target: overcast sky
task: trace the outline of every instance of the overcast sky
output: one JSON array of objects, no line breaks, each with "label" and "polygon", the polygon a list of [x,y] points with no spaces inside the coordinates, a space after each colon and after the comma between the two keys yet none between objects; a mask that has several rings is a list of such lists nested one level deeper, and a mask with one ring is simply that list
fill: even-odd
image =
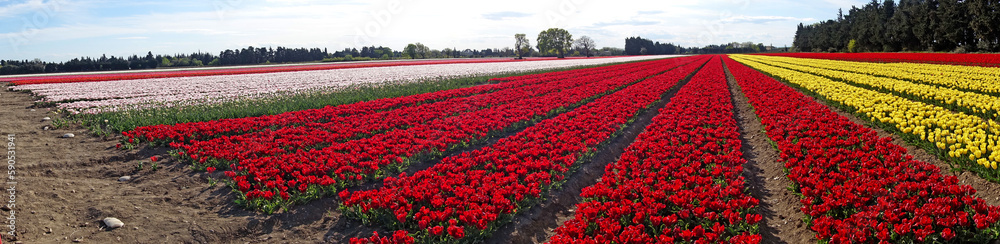
[{"label": "overcast sky", "polygon": [[534,45],[538,32],[553,27],[565,28],[575,37],[586,35],[594,39],[599,47],[623,47],[625,37],[640,36],[657,41],[689,46],[751,41],[778,46],[790,45],[797,24],[834,18],[838,9],[866,3],[862,0],[712,0],[691,1],[657,0],[628,1],[578,0],[515,0],[493,1],[445,0],[378,0],[356,1],[279,0],[175,0],[171,1],[45,0],[0,0],[0,59],[41,59],[47,61],[62,61],[82,56],[145,54],[148,50],[156,54],[189,53],[199,51],[214,52],[251,46],[323,47],[332,51],[350,47],[381,45],[400,50],[408,43],[420,42],[434,49],[452,48],[475,49],[512,47],[514,33],[525,33]]}]

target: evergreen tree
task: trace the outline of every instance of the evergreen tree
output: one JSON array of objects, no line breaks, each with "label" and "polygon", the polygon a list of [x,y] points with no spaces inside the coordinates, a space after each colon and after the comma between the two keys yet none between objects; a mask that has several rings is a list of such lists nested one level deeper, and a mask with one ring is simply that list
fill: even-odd
[{"label": "evergreen tree", "polygon": [[999,51],[998,42],[1000,42],[1000,12],[1000,1],[992,0],[967,0],[969,14],[970,28],[973,33],[973,40],[977,42],[977,49],[993,52]]}]

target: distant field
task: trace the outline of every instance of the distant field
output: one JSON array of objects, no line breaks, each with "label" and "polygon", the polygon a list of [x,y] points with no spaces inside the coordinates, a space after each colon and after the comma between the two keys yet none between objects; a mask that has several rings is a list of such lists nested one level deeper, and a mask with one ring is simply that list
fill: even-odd
[{"label": "distant field", "polygon": [[643,56],[582,59],[528,59],[534,61],[516,61],[509,59],[448,60],[392,62],[245,68],[141,73],[122,73],[103,75],[52,76],[27,78],[13,82],[12,90],[29,91],[42,97],[42,102],[57,103],[59,108],[76,110],[88,113],[96,113],[131,109],[226,102],[236,99],[249,99],[285,96],[302,92],[322,90],[331,91],[355,85],[374,85],[386,83],[403,83],[421,80],[449,77],[460,77],[601,64],[663,58],[668,56]]},{"label": "distant field", "polygon": [[319,63],[280,64],[266,65],[251,65],[208,67],[153,69],[112,71],[81,72],[0,76],[0,82],[10,82],[17,85],[47,83],[62,83],[92,81],[120,80],[199,76],[245,74],[322,70],[333,69],[414,65],[442,64],[531,61],[552,60],[556,58],[541,57],[539,58],[527,58],[520,60],[509,58],[444,59],[392,60],[358,61],[351,62]]}]

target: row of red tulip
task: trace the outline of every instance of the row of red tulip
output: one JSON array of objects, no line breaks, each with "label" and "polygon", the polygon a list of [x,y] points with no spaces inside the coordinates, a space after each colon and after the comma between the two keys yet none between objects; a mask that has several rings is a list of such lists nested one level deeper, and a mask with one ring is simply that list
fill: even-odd
[{"label": "row of red tulip", "polygon": [[759,54],[761,55],[780,56],[802,58],[827,59],[850,61],[873,62],[895,62],[926,63],[960,65],[995,67],[1000,66],[1000,55],[996,54],[961,54],[939,53],[778,53],[776,54]]},{"label": "row of red tulip", "polygon": [[742,157],[738,128],[733,116],[733,106],[721,60],[714,59],[692,78],[690,83],[680,90],[627,149],[618,161],[608,166],[601,180],[595,185],[585,188],[581,195],[586,201],[577,205],[576,215],[557,229],[550,243],[672,243],[676,242],[699,243],[759,243],[762,237],[756,233],[758,221],[762,218],[756,211],[758,200],[746,194],[742,173],[745,161]]},{"label": "row of red tulip", "polygon": [[853,122],[780,82],[726,57],[726,63],[765,126],[768,137],[774,141],[781,152],[780,157],[797,192],[802,196],[802,210],[819,240],[832,243],[876,242],[885,243],[934,242],[975,242],[982,243],[994,238],[1000,229],[996,224],[1000,217],[1000,208],[985,204],[983,200],[973,195],[976,191],[969,185],[960,185],[957,177],[941,175],[939,168],[906,155],[906,149],[891,143],[891,139],[879,137],[875,131]]},{"label": "row of red tulip", "polygon": [[[642,110],[661,98],[662,94],[674,87],[682,79],[700,67],[709,59],[705,56],[689,58],[696,61],[658,76],[649,78],[612,94],[600,98],[577,109],[543,121],[515,135],[505,138],[486,148],[445,158],[439,164],[415,174],[386,179],[383,189],[340,193],[344,214],[367,223],[380,223],[391,229],[404,230],[421,242],[443,242],[476,241],[492,234],[496,227],[510,221],[514,214],[537,203],[549,190],[558,185],[579,166],[582,160],[595,153],[597,147],[626,125]],[[355,239],[354,242],[367,242],[371,239]]]},{"label": "row of red tulip", "polygon": [[542,84],[570,77],[576,77],[602,73],[622,69],[643,63],[628,64],[608,66],[513,77],[497,78],[491,80],[492,84],[393,98],[387,98],[345,105],[298,111],[266,116],[226,119],[212,121],[184,123],[172,125],[157,125],[141,127],[122,134],[132,143],[144,142],[167,143],[176,141],[185,142],[193,140],[207,140],[228,135],[236,135],[269,129],[275,130],[288,126],[300,125],[308,123],[318,123],[344,121],[349,121],[357,118],[362,115],[366,115],[456,98],[466,97],[532,85]]},{"label": "row of red tulip", "polygon": [[141,127],[122,134],[132,143],[145,142],[163,143],[176,141],[205,140],[227,135],[234,135],[267,129],[276,129],[291,125],[313,122],[321,122],[390,110],[459,97],[464,97],[528,85],[548,82],[539,76],[532,79],[522,79],[515,81],[484,85],[394,98],[386,98],[338,106],[328,106],[323,108],[298,111],[266,116],[226,119],[201,122],[194,122],[171,125],[157,125]]},{"label": "row of red tulip", "polygon": [[408,232],[403,230],[398,230],[394,232],[392,236],[380,236],[377,232],[373,232],[372,236],[365,238],[352,238],[349,243],[356,244],[411,244],[416,243],[416,239],[414,237],[410,236]]},{"label": "row of red tulip", "polygon": [[541,77],[544,82],[517,87],[509,87],[492,92],[465,97],[457,97],[438,102],[429,103],[373,113],[327,119],[323,122],[304,122],[274,130],[266,129],[262,131],[244,134],[220,137],[209,140],[193,140],[179,147],[188,155],[220,159],[224,161],[244,160],[252,158],[274,156],[314,148],[322,148],[356,139],[367,137],[393,130],[411,127],[507,104],[544,96],[557,96],[561,92],[569,92],[574,88],[587,86],[614,77],[635,73],[646,75],[663,69],[652,69],[651,65],[661,65],[658,61],[614,68],[586,70],[578,72],[557,74]]},{"label": "row of red tulip", "polygon": [[[496,102],[507,98],[491,96],[492,101],[464,99],[477,108],[470,111],[455,110],[456,116],[446,113],[438,114],[443,117],[425,121],[412,121],[395,129],[344,142],[323,137],[331,134],[301,134],[280,138],[278,144],[254,144],[231,139],[241,136],[227,136],[215,142],[225,142],[226,147],[190,140],[169,142],[172,147],[179,148],[178,155],[183,159],[189,159],[201,167],[228,167],[227,176],[232,179],[232,187],[243,193],[239,201],[248,206],[270,212],[277,208],[318,198],[324,195],[335,193],[338,189],[401,171],[411,162],[441,155],[447,150],[464,147],[489,135],[525,125],[559,109],[578,104],[638,80],[676,67],[690,59],[669,59],[665,60],[626,64],[600,69],[589,69],[576,72],[563,72],[537,76],[528,76],[500,84],[523,84],[538,83],[538,85],[505,87],[493,93],[500,92],[504,95],[515,96],[518,92],[550,90],[544,86],[555,86],[557,90],[537,96],[518,97],[524,100]],[[300,116],[278,115],[287,119],[270,119],[292,127],[282,132],[317,132],[322,131],[305,127],[293,127],[309,123]],[[215,129],[196,126],[199,131],[249,131],[244,129]],[[187,125],[178,125],[178,130],[165,129],[165,131],[183,131],[193,127]],[[390,110],[386,112],[412,111],[406,107]],[[368,120],[360,122],[376,124],[387,121]],[[352,119],[362,118],[365,114],[353,113]],[[339,120],[338,114],[334,114],[325,120]],[[593,81],[592,77],[604,77],[608,79]],[[448,102],[432,102],[424,105],[443,104]],[[314,119],[325,119],[321,116],[310,115]],[[595,76],[594,72],[611,73]],[[384,109],[387,106],[367,106]],[[225,124],[211,123],[224,128]],[[260,157],[254,154],[274,155]],[[245,147],[236,147],[231,145],[248,145]],[[336,141],[327,145],[321,142]],[[522,82],[521,79],[536,80]],[[362,109],[349,109],[356,112]]]},{"label": "row of red tulip", "polygon": [[[594,97],[641,79],[674,67],[685,60],[654,61],[658,68],[630,73],[549,94],[442,119],[410,125],[407,129],[394,130],[368,137],[308,150],[299,150],[289,154],[280,154],[269,157],[249,158],[230,164],[232,178],[236,189],[244,193],[244,200],[248,206],[270,211],[279,206],[286,206],[293,203],[309,201],[338,191],[343,188],[403,171],[410,163],[444,155],[446,151],[466,147],[491,135],[526,125],[560,109],[585,102]],[[193,160],[202,165],[213,165],[212,161],[190,155]],[[236,154],[229,150],[226,154]]]}]

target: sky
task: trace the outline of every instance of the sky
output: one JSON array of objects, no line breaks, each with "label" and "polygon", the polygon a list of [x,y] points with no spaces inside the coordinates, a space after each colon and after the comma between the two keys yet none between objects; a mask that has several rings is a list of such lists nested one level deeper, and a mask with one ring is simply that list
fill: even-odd
[{"label": "sky", "polygon": [[384,46],[399,50],[409,43],[420,42],[433,49],[457,48],[462,50],[513,47],[515,33],[525,33],[533,45],[539,32],[552,27],[567,29],[574,37],[589,36],[600,47],[624,47],[625,37],[637,36],[665,43],[672,43],[687,47],[747,41],[777,46],[790,46],[798,23],[811,23],[836,17],[837,9],[864,5],[864,0],[616,0],[515,0],[493,1],[443,0],[367,0],[363,1],[275,0],[183,0],[161,1],[138,0],[126,1],[94,0],[0,0],[0,59],[62,61],[81,56],[98,57],[103,54],[111,56],[143,55],[150,51],[156,54],[211,52],[255,46],[318,47],[333,51],[351,47]]}]

